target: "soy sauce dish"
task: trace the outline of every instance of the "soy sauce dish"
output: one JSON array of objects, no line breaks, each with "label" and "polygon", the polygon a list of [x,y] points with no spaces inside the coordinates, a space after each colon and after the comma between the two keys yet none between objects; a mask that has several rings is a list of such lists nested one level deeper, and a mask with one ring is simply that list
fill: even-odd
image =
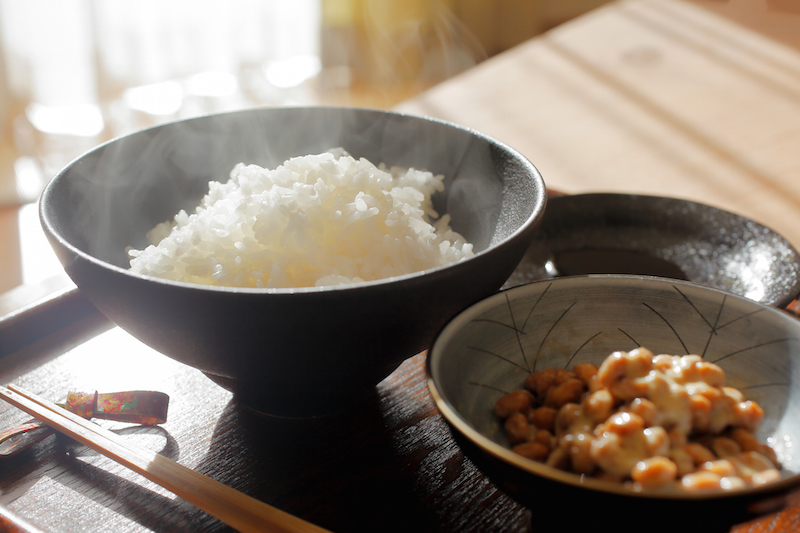
[{"label": "soy sauce dish", "polygon": [[[443,328],[430,348],[427,363],[428,386],[436,405],[463,451],[493,482],[532,511],[533,525],[546,531],[592,525],[611,519],[623,530],[728,531],[732,525],[782,507],[788,494],[800,485],[800,455],[794,451],[800,441],[800,320],[787,312],[716,288],[681,280],[635,275],[584,275],[537,281],[505,290],[467,308]],[[754,436],[772,448],[780,464],[779,475],[769,483],[758,487],[688,491],[679,484],[659,489],[636,490],[628,483],[574,473],[513,453],[504,424],[492,409],[499,397],[522,387],[531,371],[549,368],[566,369],[585,362],[598,365],[614,351],[631,352],[642,345],[656,354],[695,354],[723,369],[727,386],[737,389],[763,409],[764,417]]]},{"label": "soy sauce dish", "polygon": [[771,229],[747,218],[712,206],[677,198],[615,193],[591,193],[553,196],[549,199],[542,223],[525,257],[506,286],[518,285],[525,282],[562,276],[590,274],[620,274],[649,275],[686,280],[725,290],[768,305],[786,307],[800,292],[800,254],[785,238]]}]

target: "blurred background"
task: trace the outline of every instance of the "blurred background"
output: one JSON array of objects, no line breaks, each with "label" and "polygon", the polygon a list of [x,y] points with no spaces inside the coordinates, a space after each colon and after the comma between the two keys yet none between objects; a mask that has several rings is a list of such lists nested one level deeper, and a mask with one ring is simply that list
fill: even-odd
[{"label": "blurred background", "polygon": [[0,0],[0,295],[14,287],[41,283],[60,269],[38,226],[35,202],[47,181],[72,159],[108,139],[160,123],[200,115],[258,106],[327,104],[387,108],[490,57],[600,5],[606,0],[337,0]]},{"label": "blurred background", "polygon": [[254,106],[328,103],[385,108],[585,11],[602,4],[603,0],[556,1],[532,0],[163,0],[0,0],[0,115],[3,141],[0,147],[0,204],[34,201],[46,180],[77,155],[107,139],[169,120]]},{"label": "blurred background", "polygon": [[[193,116],[257,106],[325,104],[388,108],[493,56],[610,1],[601,0],[0,0],[0,314],[19,305],[20,298],[2,298],[10,289],[39,284],[61,271],[39,227],[35,203],[45,183],[72,159],[108,139],[157,124]],[[770,35],[795,46],[800,40],[794,23],[781,27],[786,16],[800,17],[800,0],[691,0],[758,30],[759,26],[771,25]]]}]

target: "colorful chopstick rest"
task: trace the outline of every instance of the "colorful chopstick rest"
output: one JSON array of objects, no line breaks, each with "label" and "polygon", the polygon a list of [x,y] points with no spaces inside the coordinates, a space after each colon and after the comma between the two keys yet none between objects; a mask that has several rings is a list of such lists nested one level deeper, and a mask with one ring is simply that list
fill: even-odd
[{"label": "colorful chopstick rest", "polygon": [[169,398],[165,393],[150,391],[129,391],[110,393],[90,393],[70,391],[66,401],[66,408],[84,418],[97,418],[149,425],[156,425],[166,422]]},{"label": "colorful chopstick rest", "polygon": [[[65,404],[58,404],[84,418],[95,418],[147,425],[156,425],[166,422],[169,402],[169,396],[165,393],[153,391],[128,391],[109,393],[69,391]],[[51,429],[42,422],[32,421],[0,432],[0,456],[10,456],[16,454],[53,433]]]},{"label": "colorful chopstick rest", "polygon": [[0,433],[0,456],[10,456],[14,455],[49,436],[54,431],[42,422],[35,421],[11,428]]}]

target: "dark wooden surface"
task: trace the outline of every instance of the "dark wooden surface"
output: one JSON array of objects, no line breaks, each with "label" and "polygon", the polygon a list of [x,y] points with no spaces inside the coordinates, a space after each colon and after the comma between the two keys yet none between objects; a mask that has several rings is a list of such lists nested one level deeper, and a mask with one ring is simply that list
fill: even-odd
[{"label": "dark wooden surface", "polygon": [[[536,527],[539,512],[564,516],[565,524],[581,504],[574,501],[531,511],[516,503],[486,479],[460,451],[430,398],[425,381],[424,353],[409,359],[375,389],[375,394],[350,411],[332,417],[312,420],[283,420],[253,412],[203,375],[144,346],[96,314],[49,338],[45,336],[21,351],[0,359],[0,383],[12,382],[57,402],[71,389],[110,391],[133,389],[161,390],[171,396],[168,421],[157,429],[104,421],[99,422],[144,446],[281,509],[336,532],[415,531],[423,532],[488,531],[506,532],[545,531]],[[0,530],[62,532],[85,531],[228,531],[228,527],[145,479],[58,434],[13,457],[0,458]],[[800,505],[791,505],[782,511],[733,529],[738,533],[792,532],[800,530]],[[25,414],[4,403],[0,407],[0,426],[4,429],[29,419]]]},{"label": "dark wooden surface", "polygon": [[[71,348],[62,338],[32,346],[14,358],[36,360],[40,365],[21,373],[4,367],[0,381],[14,383],[53,400],[60,400],[70,389],[110,391],[133,389],[161,390],[171,396],[168,422],[158,428],[145,428],[104,421],[104,425],[183,464],[293,514],[335,531],[526,531],[530,513],[494,487],[462,456],[428,395],[424,377],[424,354],[411,358],[375,389],[375,394],[349,412],[318,420],[285,420],[254,413],[199,372],[156,353],[98,317],[73,328],[74,338],[87,341]],[[0,503],[12,515],[43,531],[223,531],[229,528],[141,477],[62,436],[53,436],[19,455],[0,459]],[[5,428],[29,419],[25,414],[4,403],[0,408],[0,424]]]}]

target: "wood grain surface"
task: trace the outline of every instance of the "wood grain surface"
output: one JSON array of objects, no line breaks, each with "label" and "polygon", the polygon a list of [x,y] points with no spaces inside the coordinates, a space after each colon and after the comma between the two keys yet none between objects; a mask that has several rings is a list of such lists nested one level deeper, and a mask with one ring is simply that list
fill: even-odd
[{"label": "wood grain surface", "polygon": [[[102,425],[197,471],[299,517],[333,531],[525,531],[530,513],[490,484],[461,453],[435,409],[425,386],[422,354],[408,360],[368,398],[352,410],[333,417],[314,420],[275,419],[249,410],[204,376],[149,349],[115,327],[20,377],[6,374],[0,377],[56,401],[72,388],[86,390],[102,385],[104,390],[149,389],[167,392],[171,397],[169,419],[162,427],[146,428],[104,421]],[[224,531],[230,528],[99,454],[56,435],[20,455],[0,461],[0,504],[44,531]],[[0,421],[3,427],[26,420],[26,416],[8,405],[0,405]]]},{"label": "wood grain surface", "polygon": [[714,205],[747,216],[781,233],[797,247],[800,236],[800,53],[689,3],[676,0],[625,0],[605,6],[498,56],[398,106],[404,112],[428,115],[462,124],[498,138],[522,152],[539,168],[548,186],[567,193],[596,192],[623,192],[681,197]]},{"label": "wood grain surface", "polygon": [[[537,515],[544,512],[567,519],[580,502],[570,501],[543,509],[525,509],[498,489],[463,455],[434,406],[425,384],[424,353],[409,359],[375,389],[375,393],[350,410],[336,416],[311,420],[276,419],[250,410],[199,372],[149,349],[118,328],[99,328],[99,334],[60,355],[55,351],[38,354],[49,361],[24,374],[2,373],[0,381],[12,382],[54,401],[63,398],[70,389],[89,390],[100,387],[105,391],[135,389],[159,390],[170,394],[169,419],[162,427],[144,427],[98,420],[100,424],[137,444],[278,508],[334,532],[414,531],[429,532],[503,532],[548,531],[537,527]],[[14,457],[0,459],[0,505],[33,531],[229,531],[229,527],[132,471],[63,436],[55,435]],[[800,504],[794,504],[779,512],[733,529],[738,533],[772,533],[796,531],[800,521]],[[5,403],[0,406],[0,426],[5,427],[28,420],[27,415]]]}]

